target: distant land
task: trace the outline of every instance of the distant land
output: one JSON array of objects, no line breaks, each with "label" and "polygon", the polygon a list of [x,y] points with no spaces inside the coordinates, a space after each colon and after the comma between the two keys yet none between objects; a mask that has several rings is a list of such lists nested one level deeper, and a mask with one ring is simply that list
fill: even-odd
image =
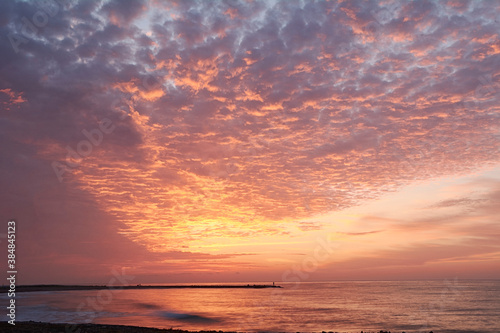
[{"label": "distant land", "polygon": [[[81,290],[117,289],[168,289],[191,288],[209,289],[212,288],[251,288],[255,289],[270,288],[282,288],[281,286],[273,285],[258,285],[254,284],[240,285],[157,285],[142,285],[117,286],[97,285],[26,285],[16,286],[15,292],[26,292],[49,291],[58,291]],[[0,293],[5,293],[9,291],[9,286],[2,286]]]}]

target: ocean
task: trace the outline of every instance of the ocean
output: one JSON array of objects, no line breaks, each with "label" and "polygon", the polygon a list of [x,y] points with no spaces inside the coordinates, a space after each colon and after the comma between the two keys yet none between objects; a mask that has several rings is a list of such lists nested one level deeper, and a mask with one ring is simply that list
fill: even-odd
[{"label": "ocean", "polygon": [[[500,333],[500,280],[454,280],[414,281],[359,281],[278,283],[284,288],[248,289],[196,289],[96,290],[16,293],[17,321],[38,321],[58,323],[91,323],[127,325],[194,330],[210,330],[264,332],[361,332],[386,330],[393,332],[431,332],[438,333],[479,332]],[[7,294],[1,294],[2,304],[7,304]]]}]

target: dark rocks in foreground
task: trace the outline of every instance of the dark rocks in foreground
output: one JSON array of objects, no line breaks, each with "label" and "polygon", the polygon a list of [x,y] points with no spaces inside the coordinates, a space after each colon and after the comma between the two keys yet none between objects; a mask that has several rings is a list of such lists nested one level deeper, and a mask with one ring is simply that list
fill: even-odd
[{"label": "dark rocks in foreground", "polygon": [[[60,324],[29,321],[30,322],[16,322],[16,325],[12,325],[5,322],[0,322],[0,332],[4,332],[8,333],[12,332],[21,333],[123,333],[121,332],[128,333],[237,333],[230,331],[200,331],[196,332],[192,331],[173,329],[163,329],[133,326],[132,326],[97,324]],[[391,332],[382,330],[378,332],[371,332],[365,331],[365,333],[389,333]],[[324,331],[321,333],[328,333]],[[331,333],[335,332],[327,332]]]},{"label": "dark rocks in foreground", "polygon": [[[86,324],[60,324],[37,322],[29,321],[31,322],[18,322],[14,325],[9,324],[6,322],[0,322],[0,332],[32,333],[93,333],[122,333],[120,332],[129,333],[190,333],[190,331],[173,329],[163,329],[142,327],[132,326],[112,325]],[[216,333],[222,331],[199,331],[199,333]],[[227,333],[234,333],[232,332],[224,332]]]}]

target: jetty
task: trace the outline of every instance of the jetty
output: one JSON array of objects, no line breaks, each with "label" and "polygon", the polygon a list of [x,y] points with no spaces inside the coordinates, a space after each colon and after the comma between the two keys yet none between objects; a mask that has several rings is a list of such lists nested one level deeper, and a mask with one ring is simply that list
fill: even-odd
[{"label": "jetty", "polygon": [[[109,285],[24,285],[16,286],[15,292],[29,292],[52,291],[90,290],[100,290],[104,289],[117,290],[140,289],[144,290],[147,289],[253,289],[276,288],[282,288],[281,286],[273,285],[256,284],[236,285],[143,285],[139,284],[137,285],[117,286]],[[0,289],[0,293],[5,293],[9,291],[9,286],[4,286]]]}]

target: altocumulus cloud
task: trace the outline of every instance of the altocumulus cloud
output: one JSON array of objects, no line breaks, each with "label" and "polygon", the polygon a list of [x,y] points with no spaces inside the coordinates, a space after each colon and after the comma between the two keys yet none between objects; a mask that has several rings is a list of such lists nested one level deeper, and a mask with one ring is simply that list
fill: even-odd
[{"label": "altocumulus cloud", "polygon": [[[100,220],[120,230],[120,240],[130,246],[145,245],[150,252],[185,251],[205,237],[247,237],[287,233],[285,223],[354,205],[416,180],[470,171],[481,165],[498,162],[500,56],[498,2],[423,1],[384,5],[374,1],[322,2],[268,1],[131,1],[52,1],[52,13],[46,7],[27,2],[4,1],[0,5],[0,72],[2,205],[33,211],[33,227],[46,223],[73,236],[70,224],[112,235],[107,227],[73,216],[83,211],[95,211]],[[68,159],[68,147],[77,153],[86,134],[98,128],[105,120],[112,128],[87,155]],[[53,203],[68,203],[42,212],[37,208],[48,204],[45,194],[51,192]],[[65,210],[66,225],[53,222]],[[303,229],[316,229],[310,225],[298,225]]]}]

